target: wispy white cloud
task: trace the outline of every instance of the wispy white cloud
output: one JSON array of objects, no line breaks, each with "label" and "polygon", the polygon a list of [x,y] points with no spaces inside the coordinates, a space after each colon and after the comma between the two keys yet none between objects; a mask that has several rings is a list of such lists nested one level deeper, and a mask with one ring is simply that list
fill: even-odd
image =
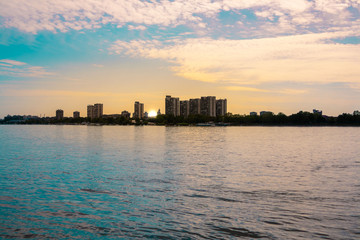
[{"label": "wispy white cloud", "polygon": [[147,29],[148,28],[142,25],[137,26],[129,25],[128,28],[130,30],[139,30],[143,31]]},{"label": "wispy white cloud", "polygon": [[18,61],[7,59],[2,59],[1,58],[0,63],[2,63],[2,65],[4,65],[3,63],[10,65],[10,66],[13,65],[17,66],[26,65],[26,63]]},{"label": "wispy white cloud", "polygon": [[178,75],[189,79],[212,82],[243,83],[250,83],[257,84],[267,82],[306,82],[310,83],[333,82],[359,82],[360,71],[358,67],[360,61],[360,45],[343,44],[333,43],[331,39],[349,36],[359,29],[352,29],[351,31],[316,34],[308,34],[270,38],[242,40],[228,40],[224,39],[216,40],[208,38],[181,40],[175,40],[171,43],[164,43],[157,41],[136,41],[126,42],[117,40],[109,50],[113,53],[152,59],[163,59],[174,64],[172,70]]},{"label": "wispy white cloud", "polygon": [[26,63],[14,60],[7,59],[3,59],[1,60],[0,61],[0,75],[6,76],[19,77],[43,77],[53,75],[55,74],[51,72],[49,72],[43,67],[39,66],[32,66]]},{"label": "wispy white cloud", "polygon": [[0,96],[22,96],[20,97],[27,96],[33,97],[36,96],[40,96],[53,97],[57,96],[66,97],[93,97],[118,96],[121,94],[116,94],[109,92],[94,92],[78,91],[62,90],[40,89],[13,89],[9,88],[0,92]]},{"label": "wispy white cloud", "polygon": [[[254,12],[259,19],[256,20],[257,24],[263,31],[273,25],[272,29],[283,33],[290,30],[297,31],[313,30],[322,31],[335,26],[348,26],[359,18],[360,3],[356,0],[315,0],[311,1],[305,0],[264,0],[250,1],[228,0],[172,0],[153,1],[131,0],[124,1],[120,0],[79,0],[75,1],[69,0],[18,0],[16,1],[0,1],[1,26],[8,28],[16,28],[25,32],[36,33],[43,30],[55,32],[64,32],[71,30],[93,29],[101,27],[107,24],[112,24],[120,27],[130,23],[134,24],[127,27],[131,30],[144,30],[147,25],[174,26],[186,24],[194,28],[211,28],[210,20],[218,18],[218,13],[222,11],[232,11],[238,14],[238,10],[249,9]],[[250,26],[247,30],[251,30]],[[356,11],[349,10],[356,9]]]}]

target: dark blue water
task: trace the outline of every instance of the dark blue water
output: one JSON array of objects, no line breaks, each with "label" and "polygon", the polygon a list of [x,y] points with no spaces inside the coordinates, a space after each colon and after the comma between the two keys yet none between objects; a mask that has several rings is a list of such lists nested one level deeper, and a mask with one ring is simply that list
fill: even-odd
[{"label": "dark blue water", "polygon": [[250,127],[160,127],[104,126],[100,127],[82,126],[14,126],[0,126],[0,238],[47,238],[109,239],[122,238],[225,239],[238,237],[252,239],[360,239],[360,128]]}]

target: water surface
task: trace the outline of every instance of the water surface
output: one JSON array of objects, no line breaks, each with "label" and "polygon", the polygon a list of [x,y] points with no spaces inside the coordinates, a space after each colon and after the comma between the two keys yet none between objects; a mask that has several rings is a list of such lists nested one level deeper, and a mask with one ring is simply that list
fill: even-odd
[{"label": "water surface", "polygon": [[322,127],[163,127],[149,126],[145,127],[125,126],[37,126],[12,125],[0,127],[0,238],[74,238],[85,239],[144,238],[226,239],[239,237],[253,239],[360,239],[360,128]]}]

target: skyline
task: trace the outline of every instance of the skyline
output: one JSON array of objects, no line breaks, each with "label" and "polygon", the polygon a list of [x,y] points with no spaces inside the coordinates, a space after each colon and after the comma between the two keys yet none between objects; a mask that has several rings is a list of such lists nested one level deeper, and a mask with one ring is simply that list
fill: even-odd
[{"label": "skyline", "polygon": [[162,96],[170,95],[188,99],[198,96],[220,96],[228,99],[228,112],[243,114],[253,111],[266,111],[290,113],[320,109],[327,115],[338,115],[344,112],[352,112],[360,109],[360,36],[360,1],[323,0],[309,1],[304,0],[286,1],[282,0],[246,1],[221,0],[217,1],[111,1],[22,1],[0,1],[0,103],[0,117],[17,114],[54,115],[54,109],[62,108],[66,116],[74,111],[85,113],[87,104],[93,102],[102,102],[105,106],[104,115],[132,109],[134,100],[144,102],[147,111],[160,109],[165,112]]}]

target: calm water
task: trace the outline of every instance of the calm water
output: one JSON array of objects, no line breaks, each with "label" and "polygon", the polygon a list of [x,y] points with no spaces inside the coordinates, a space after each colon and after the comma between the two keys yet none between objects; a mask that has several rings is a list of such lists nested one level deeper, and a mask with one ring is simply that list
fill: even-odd
[{"label": "calm water", "polygon": [[0,238],[73,238],[86,239],[137,238],[212,239],[216,238],[283,239],[360,239],[360,128],[296,127],[198,127],[68,126],[14,126],[0,126]]}]

